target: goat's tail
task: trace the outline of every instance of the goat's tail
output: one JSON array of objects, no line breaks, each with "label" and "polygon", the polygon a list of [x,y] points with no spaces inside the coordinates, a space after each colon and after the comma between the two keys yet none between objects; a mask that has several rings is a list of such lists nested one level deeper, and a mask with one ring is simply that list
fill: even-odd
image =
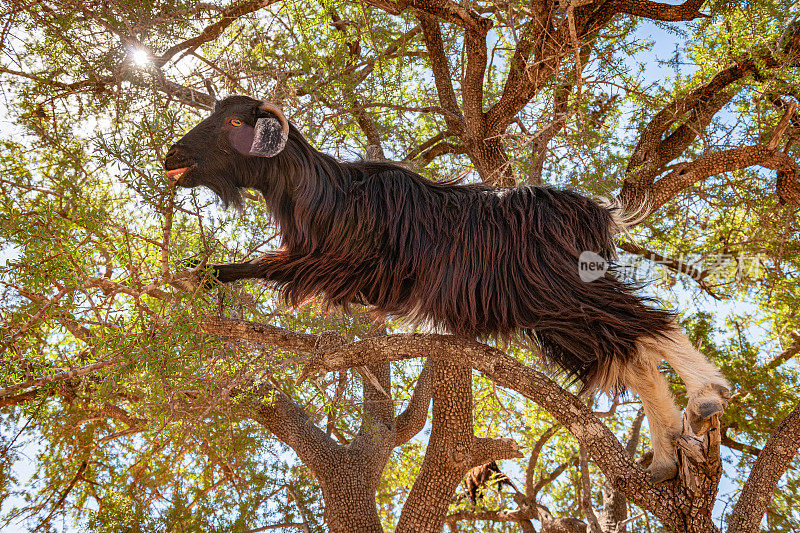
[{"label": "goat's tail", "polygon": [[612,233],[626,233],[630,227],[637,225],[645,219],[649,214],[649,202],[647,196],[637,205],[631,205],[627,204],[618,196],[603,196],[595,198],[596,202],[611,214],[611,218],[612,222],[611,227]]}]

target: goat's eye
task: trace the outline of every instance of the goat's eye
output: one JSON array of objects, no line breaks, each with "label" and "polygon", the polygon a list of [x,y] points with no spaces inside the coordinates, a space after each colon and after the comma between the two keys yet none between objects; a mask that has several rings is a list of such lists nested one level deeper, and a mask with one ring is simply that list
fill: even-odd
[{"label": "goat's eye", "polygon": [[242,121],[234,118],[235,119],[230,119],[229,122],[232,126],[237,127],[241,126],[242,125]]}]

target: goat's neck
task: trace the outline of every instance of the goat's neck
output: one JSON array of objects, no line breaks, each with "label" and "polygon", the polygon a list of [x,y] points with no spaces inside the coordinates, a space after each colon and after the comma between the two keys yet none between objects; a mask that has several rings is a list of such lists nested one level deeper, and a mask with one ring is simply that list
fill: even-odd
[{"label": "goat's neck", "polygon": [[351,182],[350,168],[321,153],[317,152],[300,164],[285,161],[271,167],[265,181],[270,185],[261,189],[268,208],[275,218],[281,230],[284,246],[299,251],[311,252],[322,248],[329,233],[334,224],[337,213],[341,211]]}]

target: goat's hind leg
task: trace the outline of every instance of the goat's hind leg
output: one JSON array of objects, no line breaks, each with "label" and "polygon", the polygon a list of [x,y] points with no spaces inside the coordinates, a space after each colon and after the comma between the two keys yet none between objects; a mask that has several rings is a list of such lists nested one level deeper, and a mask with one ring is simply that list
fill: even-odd
[{"label": "goat's hind leg", "polygon": [[653,346],[676,372],[686,386],[688,397],[687,410],[690,415],[690,420],[696,432],[699,424],[716,414],[723,412],[730,397],[729,384],[716,367],[710,362],[693,346],[688,338],[676,328],[668,332],[665,339],[652,339]]},{"label": "goat's hind leg", "polygon": [[674,443],[681,433],[681,415],[676,406],[667,382],[657,367],[659,359],[651,350],[638,350],[635,358],[623,364],[620,369],[619,377],[626,387],[639,396],[648,420],[650,431],[653,454],[652,462],[648,469],[652,482],[657,483],[674,478],[677,473],[677,462]]}]

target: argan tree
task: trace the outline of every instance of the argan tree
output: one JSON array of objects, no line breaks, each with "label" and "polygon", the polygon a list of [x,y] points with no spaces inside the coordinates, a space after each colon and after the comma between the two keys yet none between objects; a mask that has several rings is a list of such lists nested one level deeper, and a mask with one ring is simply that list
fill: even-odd
[{"label": "argan tree", "polygon": [[[800,527],[797,451],[800,426],[797,355],[800,351],[799,175],[800,24],[789,0],[655,2],[650,0],[478,1],[367,0],[299,3],[262,0],[225,2],[32,0],[1,3],[0,34],[3,127],[0,142],[0,257],[1,514],[6,527],[36,531],[429,531],[622,532],[791,531]],[[641,208],[638,225],[620,239],[620,267],[662,306],[679,310],[683,327],[734,385],[726,413],[704,422],[687,415],[677,444],[680,466],[676,479],[653,485],[647,473],[649,443],[637,397],[576,397],[577,387],[542,362],[534,344],[505,338],[482,342],[409,327],[399,317],[374,315],[368,308],[334,309],[317,299],[291,309],[271,287],[254,281],[210,286],[197,277],[204,264],[249,259],[276,247],[279,236],[255,193],[240,210],[224,210],[207,191],[171,188],[162,167],[166,149],[228,94],[246,94],[276,103],[316,147],[342,159],[393,160],[431,178],[500,185],[548,185],[619,198]],[[512,486],[497,487],[497,477],[478,488],[474,503],[461,486],[470,469],[496,460]],[[665,365],[679,402],[687,402],[683,385]]]}]

